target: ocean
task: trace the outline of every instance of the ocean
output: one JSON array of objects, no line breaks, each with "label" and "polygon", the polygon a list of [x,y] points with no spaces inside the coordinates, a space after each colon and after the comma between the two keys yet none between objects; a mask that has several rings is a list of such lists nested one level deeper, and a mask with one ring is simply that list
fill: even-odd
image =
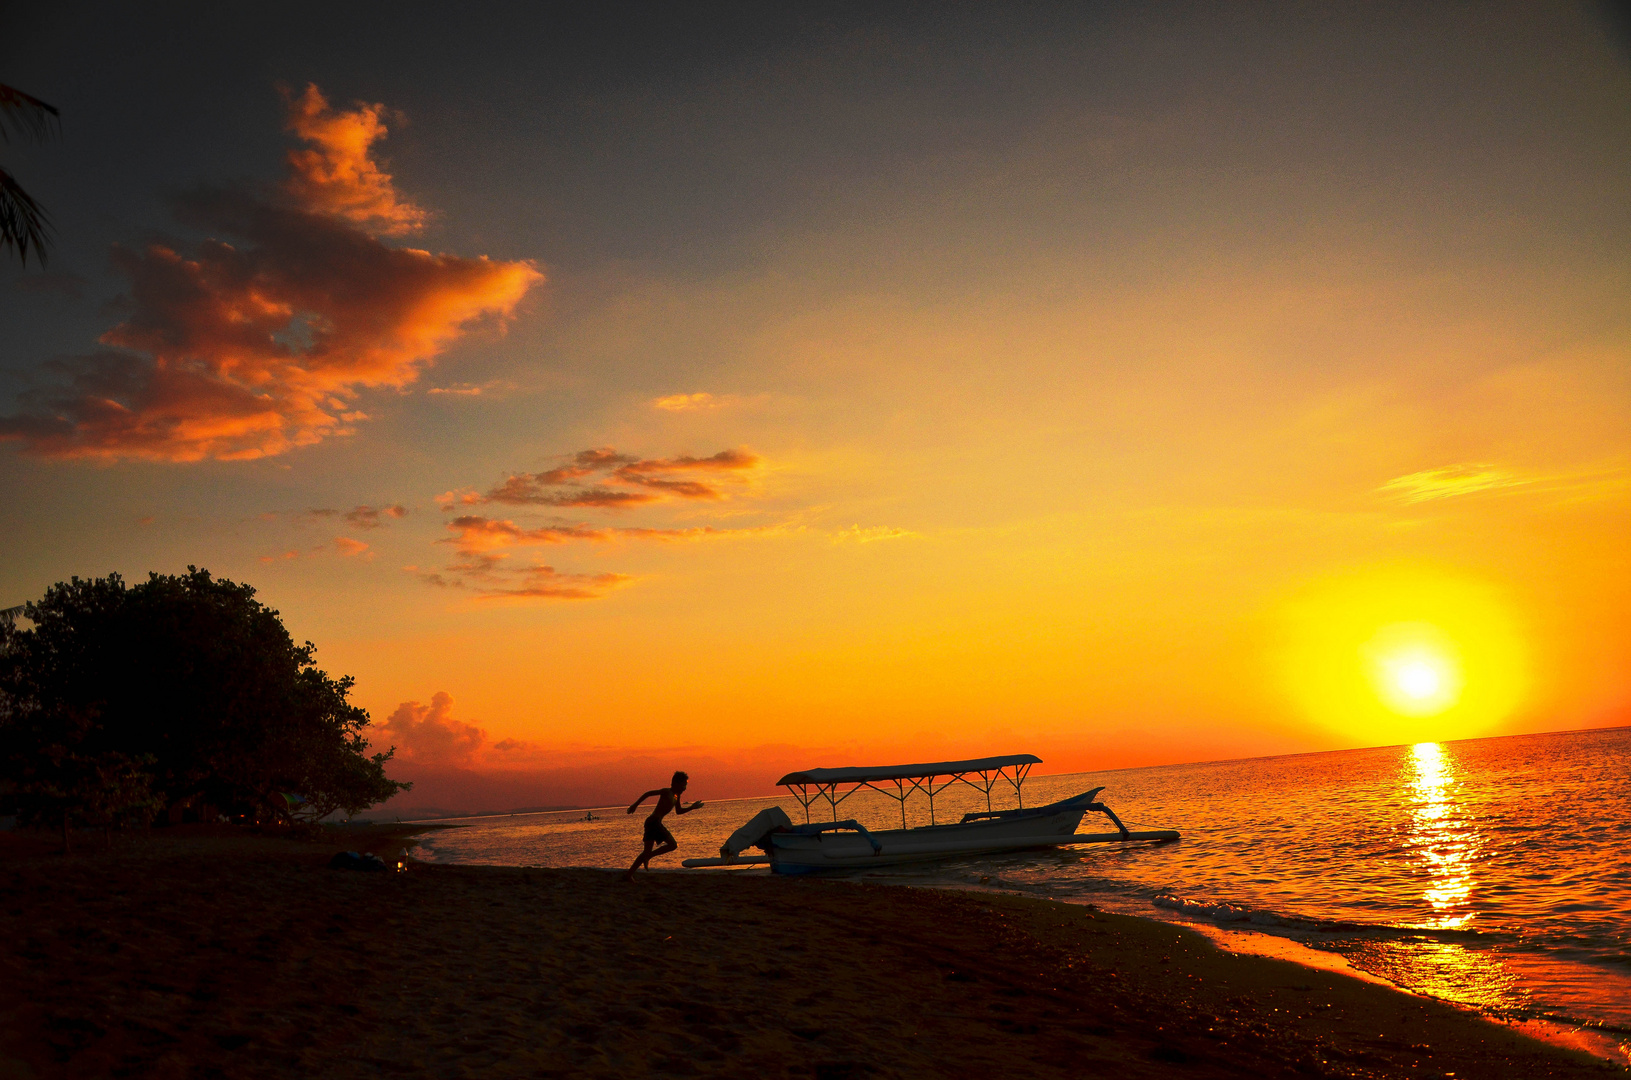
[{"label": "ocean", "polygon": [[[1631,727],[1035,777],[1022,788],[1026,805],[1039,805],[1094,787],[1130,827],[1177,828],[1184,839],[1166,845],[1106,845],[853,872],[869,881],[992,890],[1094,904],[1106,910],[1204,926],[1217,938],[1238,930],[1285,939],[1405,988],[1472,1006],[1501,1018],[1583,1027],[1624,1047],[1631,1030]],[[417,856],[432,861],[504,865],[625,867],[639,851],[643,812],[615,809],[478,818],[422,837]],[[670,823],[682,847],[658,865],[677,868],[680,858],[712,855],[733,830],[765,806],[782,805],[797,822],[805,813],[791,798],[717,801]],[[889,828],[901,822],[896,801],[865,790],[841,804],[839,815]],[[935,796],[934,817],[943,822],[985,805],[985,796],[960,786]],[[908,824],[928,823],[929,807],[921,796],[909,803]],[[1110,827],[1106,818],[1090,814],[1083,831]],[[685,873],[766,873],[762,870],[697,871]]]}]

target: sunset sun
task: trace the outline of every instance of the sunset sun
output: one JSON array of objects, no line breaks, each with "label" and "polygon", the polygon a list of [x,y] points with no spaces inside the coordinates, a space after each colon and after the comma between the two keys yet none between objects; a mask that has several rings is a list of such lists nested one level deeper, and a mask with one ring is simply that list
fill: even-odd
[{"label": "sunset sun", "polygon": [[1279,655],[1286,686],[1310,718],[1353,737],[1385,742],[1477,736],[1511,713],[1525,695],[1528,680],[1523,635],[1500,595],[1479,582],[1427,570],[1396,567],[1378,569],[1314,586],[1286,608],[1283,645]]},{"label": "sunset sun", "polygon": [[1435,694],[1443,682],[1432,664],[1425,661],[1412,661],[1395,670],[1395,681],[1402,692],[1411,699],[1423,699]]},{"label": "sunset sun", "polygon": [[1393,712],[1408,716],[1428,716],[1441,713],[1456,703],[1460,696],[1461,675],[1452,644],[1444,640],[1444,634],[1431,624],[1411,623],[1388,626],[1380,630],[1366,648],[1370,665],[1372,682],[1385,705]]}]

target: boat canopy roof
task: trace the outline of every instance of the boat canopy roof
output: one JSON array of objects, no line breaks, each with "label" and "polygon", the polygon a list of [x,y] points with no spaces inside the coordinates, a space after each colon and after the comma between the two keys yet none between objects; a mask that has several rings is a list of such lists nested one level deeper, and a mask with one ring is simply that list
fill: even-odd
[{"label": "boat canopy roof", "polygon": [[790,773],[776,782],[780,785],[826,785],[838,783],[859,783],[994,771],[1007,767],[1042,763],[1040,759],[1032,754],[996,756],[970,760],[868,767],[818,768]]}]

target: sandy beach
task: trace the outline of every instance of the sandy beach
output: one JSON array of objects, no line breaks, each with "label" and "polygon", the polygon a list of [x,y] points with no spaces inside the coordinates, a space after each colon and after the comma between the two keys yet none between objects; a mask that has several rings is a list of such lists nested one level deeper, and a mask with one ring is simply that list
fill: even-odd
[{"label": "sandy beach", "polygon": [[405,833],[358,828],[314,842],[175,828],[61,856],[42,837],[0,834],[0,1077],[401,1077],[706,1075],[752,1077],[1076,1076],[1579,1077],[1620,1071],[1587,1055],[1541,1043],[1457,1008],[1289,962],[1220,952],[1199,933],[1047,901],[821,880],[655,872],[628,885],[611,872],[415,865],[399,875],[328,870],[328,858],[343,846],[395,853]]}]

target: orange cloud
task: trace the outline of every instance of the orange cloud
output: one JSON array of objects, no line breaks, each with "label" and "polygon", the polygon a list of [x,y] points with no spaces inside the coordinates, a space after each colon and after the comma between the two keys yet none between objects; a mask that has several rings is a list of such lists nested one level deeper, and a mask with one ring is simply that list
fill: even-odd
[{"label": "orange cloud", "polygon": [[692,411],[722,407],[726,402],[722,399],[717,399],[710,392],[670,395],[656,399],[651,404],[656,408],[671,412]]},{"label": "orange cloud", "polygon": [[207,240],[191,253],[157,242],[139,250],[115,246],[113,264],[130,282],[130,316],[101,337],[102,351],[55,365],[69,377],[67,387],[23,394],[24,413],[0,419],[0,439],[21,440],[28,452],[59,459],[186,461],[256,459],[348,433],[366,416],[351,404],[363,389],[402,387],[479,321],[502,325],[541,276],[531,262],[501,262],[386,246],[362,226],[385,222],[387,234],[415,220],[389,190],[389,175],[357,165],[378,135],[360,113],[334,115],[311,90],[291,105],[291,128],[315,142],[310,158],[290,158],[296,170],[280,202],[242,191],[198,190],[179,199],[178,214],[187,224],[241,241]]},{"label": "orange cloud", "polygon": [[595,599],[634,580],[631,575],[616,573],[585,574],[561,573],[551,566],[539,564],[513,567],[506,564],[507,552],[477,551],[461,552],[461,560],[438,571],[427,571],[415,566],[404,567],[425,583],[441,588],[468,590],[481,599]]},{"label": "orange cloud", "polygon": [[562,507],[583,507],[616,508],[640,505],[660,501],[661,495],[646,491],[616,490],[600,486],[574,487],[566,491],[550,492],[540,490],[549,482],[538,479],[545,474],[521,474],[508,477],[504,483],[489,491],[486,496],[461,497],[459,501],[468,505],[495,502],[515,505],[532,504]]},{"label": "orange cloud", "polygon": [[[331,550],[330,545],[319,544],[306,551],[306,558],[325,554],[332,550],[344,556],[358,556],[371,561],[374,557],[374,552],[368,543],[344,536],[338,536],[333,539]],[[300,550],[291,549],[276,555],[267,555],[259,556],[259,561],[265,563],[298,559],[302,557]]]},{"label": "orange cloud", "polygon": [[[641,459],[606,447],[572,454],[565,464],[544,472],[514,474],[482,496],[471,493],[449,493],[439,499],[447,509],[456,501],[465,505],[493,502],[514,505],[620,508],[655,502],[667,497],[715,500],[725,498],[725,490],[712,476],[749,476],[761,466],[764,460],[746,448],[728,449],[704,458],[686,456],[664,459]],[[592,483],[581,482],[595,477]]]},{"label": "orange cloud", "polygon": [[287,128],[310,145],[287,153],[290,175],[282,187],[301,206],[364,226],[382,235],[403,235],[421,228],[430,215],[424,210],[402,199],[395,190],[391,178],[371,155],[373,144],[386,136],[385,106],[358,103],[351,112],[335,112],[316,85],[310,83],[299,98],[288,98]]},{"label": "orange cloud", "polygon": [[723,532],[711,527],[698,527],[682,529],[599,527],[586,524],[550,525],[528,530],[509,520],[497,520],[469,514],[451,520],[447,526],[457,534],[440,542],[454,544],[462,555],[478,554],[505,547],[557,544],[580,540],[604,542],[619,539],[641,539],[672,540],[696,538]]},{"label": "orange cloud", "polygon": [[769,394],[746,396],[732,393],[716,394],[706,392],[668,394],[650,401],[652,408],[668,412],[696,412],[765,404],[771,399]]},{"label": "orange cloud", "polygon": [[356,528],[371,529],[383,526],[385,517],[399,519],[407,515],[407,509],[400,505],[390,505],[376,508],[364,505],[360,505],[344,515],[345,520]]},{"label": "orange cloud", "polygon": [[603,540],[607,538],[606,530],[584,525],[550,526],[527,530],[508,520],[494,520],[479,516],[461,516],[450,521],[447,526],[457,534],[441,542],[455,544],[461,554],[477,554],[497,548],[519,545],[534,545],[563,543],[573,540]]},{"label": "orange cloud", "polygon": [[486,501],[480,494],[470,490],[448,491],[434,497],[434,499],[444,512],[451,511],[456,505],[478,505]]},{"label": "orange cloud", "polygon": [[519,580],[516,584],[479,590],[482,597],[492,599],[595,599],[634,580],[632,576],[618,573],[584,574],[561,574],[552,567],[540,565],[527,568],[519,574]]},{"label": "orange cloud", "polygon": [[[739,481],[751,478],[764,461],[747,448],[727,449],[706,457],[685,456],[645,459],[604,446],[566,455],[558,466],[538,473],[512,475],[484,495],[471,490],[448,491],[435,499],[444,511],[491,503],[530,505],[618,508],[673,499],[724,499],[726,491],[719,478]],[[530,528],[512,520],[467,513],[452,518],[447,525],[452,534],[438,542],[455,547],[461,560],[436,572],[407,567],[429,585],[472,589],[484,597],[592,598],[634,580],[625,574],[567,575],[539,566],[520,568],[508,566],[509,549],[585,541],[601,543],[625,540],[674,541],[767,532],[764,528],[722,529],[707,526],[679,528],[609,526],[559,521]]]},{"label": "orange cloud", "polygon": [[394,744],[396,751],[395,760],[411,764],[468,765],[487,742],[486,732],[478,726],[453,719],[453,699],[446,691],[434,693],[428,706],[415,701],[402,702],[383,724],[374,726],[370,741],[376,748]]}]

